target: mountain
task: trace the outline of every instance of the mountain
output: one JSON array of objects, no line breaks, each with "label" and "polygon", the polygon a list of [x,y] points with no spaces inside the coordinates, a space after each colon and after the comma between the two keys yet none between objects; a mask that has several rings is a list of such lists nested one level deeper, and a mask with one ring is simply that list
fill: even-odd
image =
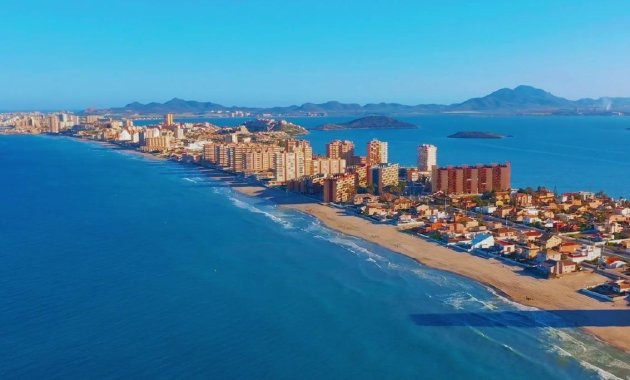
[{"label": "mountain", "polygon": [[325,103],[319,104],[310,103],[306,103],[299,107],[299,110],[305,112],[346,112],[353,113],[361,111],[362,106],[358,104],[352,103],[347,104],[336,101],[330,101]]},{"label": "mountain", "polygon": [[335,124],[325,124],[315,128],[319,130],[334,130],[357,129],[393,129],[414,128],[418,128],[418,126],[410,123],[404,122],[385,116],[369,116],[357,119],[348,122]]},{"label": "mountain", "polygon": [[116,114],[137,114],[141,115],[174,113],[203,114],[209,111],[223,111],[228,109],[221,105],[215,103],[209,102],[188,101],[178,98],[174,98],[164,103],[157,103],[155,102],[144,104],[138,102],[134,102],[120,108],[113,108],[109,111]]},{"label": "mountain", "polygon": [[480,112],[484,111],[519,112],[530,110],[544,111],[547,110],[557,110],[570,109],[574,107],[573,102],[563,98],[555,96],[546,91],[529,86],[522,85],[513,89],[505,88],[496,91],[486,96],[479,98],[472,98],[462,103],[451,105],[449,111],[475,111]]},{"label": "mountain", "polygon": [[[245,107],[235,106],[227,107],[216,103],[192,101],[174,98],[164,103],[153,102],[145,104],[137,102],[130,103],[123,107],[98,110],[97,114],[129,116],[151,116],[162,115],[169,112],[181,115],[192,116],[220,115],[237,111],[247,113],[251,116],[263,116],[272,115],[276,116],[353,115],[359,116],[376,115],[413,115],[451,113],[512,114],[534,114],[538,113],[555,114],[589,114],[604,115],[617,113],[630,114],[630,98],[614,97],[603,97],[596,99],[587,98],[576,100],[569,100],[531,86],[521,85],[513,89],[504,88],[482,97],[469,99],[463,102],[449,105],[432,104],[406,105],[395,103],[371,103],[363,105],[336,101],[321,103],[305,103],[301,105],[270,107]],[[95,112],[85,110],[84,114]]]}]

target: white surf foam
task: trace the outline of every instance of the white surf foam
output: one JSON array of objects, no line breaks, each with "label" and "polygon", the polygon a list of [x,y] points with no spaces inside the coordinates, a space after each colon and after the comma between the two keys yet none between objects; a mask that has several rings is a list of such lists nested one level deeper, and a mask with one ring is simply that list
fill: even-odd
[{"label": "white surf foam", "polygon": [[492,301],[488,301],[482,300],[467,292],[460,291],[448,294],[443,299],[443,303],[452,307],[459,310],[464,309],[475,309],[496,310],[498,307]]},{"label": "white surf foam", "polygon": [[233,196],[228,197],[235,206],[249,211],[254,213],[261,214],[287,229],[295,229],[292,223],[281,216],[275,215],[271,212],[269,212],[255,206],[254,205],[239,199]]}]

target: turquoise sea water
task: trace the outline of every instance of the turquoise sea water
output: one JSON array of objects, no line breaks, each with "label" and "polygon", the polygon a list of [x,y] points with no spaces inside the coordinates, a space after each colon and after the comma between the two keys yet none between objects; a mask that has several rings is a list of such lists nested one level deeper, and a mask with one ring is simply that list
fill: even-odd
[{"label": "turquoise sea water", "polygon": [[[583,190],[592,191],[604,190],[614,197],[630,197],[630,129],[630,117],[532,116],[496,117],[451,115],[399,117],[404,121],[419,125],[420,129],[391,130],[313,131],[305,138],[311,140],[316,153],[325,154],[325,143],[335,139],[349,139],[355,141],[357,153],[365,154],[365,144],[374,137],[389,143],[389,160],[411,166],[416,164],[416,149],[419,144],[430,143],[438,146],[438,162],[442,165],[455,165],[511,161],[512,165],[512,181],[514,187],[545,186],[562,192]],[[513,137],[498,140],[484,139],[451,139],[446,137],[458,131],[493,131]],[[348,121],[354,118],[290,118],[290,120],[308,128],[330,122]],[[219,125],[235,125],[245,119],[197,119],[210,121]]]},{"label": "turquoise sea water", "polygon": [[236,194],[194,167],[158,161],[91,143],[60,137],[0,136],[0,379],[73,378],[161,378],[306,379],[333,378],[356,379],[454,378],[513,379],[549,378],[564,379],[630,377],[630,356],[606,347],[573,328],[565,327],[552,315],[513,304],[473,281],[426,267],[377,246],[328,230],[313,218]]}]

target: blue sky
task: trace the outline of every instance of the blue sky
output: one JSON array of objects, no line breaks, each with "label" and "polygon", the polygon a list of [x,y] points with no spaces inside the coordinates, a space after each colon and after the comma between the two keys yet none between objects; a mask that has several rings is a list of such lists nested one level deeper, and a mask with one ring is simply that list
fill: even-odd
[{"label": "blue sky", "polygon": [[269,106],[333,100],[352,102],[451,103],[482,95],[502,87],[530,84],[569,98],[609,96],[630,96],[630,5],[626,0],[590,1],[392,1],[307,1],[183,0],[177,1],[3,0],[0,4],[0,109],[76,109],[122,105],[134,101],[164,101],[174,97],[216,102],[226,105]]}]

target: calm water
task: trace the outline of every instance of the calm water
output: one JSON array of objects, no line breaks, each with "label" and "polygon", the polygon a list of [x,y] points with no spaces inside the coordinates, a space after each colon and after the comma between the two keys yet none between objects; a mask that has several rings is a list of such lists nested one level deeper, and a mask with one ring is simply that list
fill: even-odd
[{"label": "calm water", "polygon": [[606,347],[574,329],[544,327],[548,322],[557,325],[555,317],[510,303],[480,285],[457,276],[433,270],[371,244],[327,230],[312,218],[238,195],[195,168],[154,160],[67,138],[0,136],[0,379],[79,378],[168,378],[371,379],[438,378],[529,379],[533,378],[582,379],[630,375],[630,357]]},{"label": "calm water", "polygon": [[[431,143],[438,147],[438,164],[451,165],[501,162],[510,161],[513,166],[513,186],[522,187],[543,185],[559,191],[573,191],[582,190],[595,191],[604,190],[614,197],[630,197],[630,129],[630,117],[520,117],[442,116],[404,117],[398,118],[420,126],[418,130],[365,130],[343,131],[312,131],[308,138],[312,143],[316,152],[325,153],[325,144],[334,139],[349,139],[355,142],[357,152],[364,155],[366,143],[373,138],[389,142],[389,155],[390,161],[412,166],[416,164],[416,147],[422,143]],[[449,139],[448,135],[464,130],[487,131],[513,136],[509,138],[499,140],[469,139]],[[353,118],[294,118],[289,119],[308,128],[330,122],[348,121]],[[235,125],[245,119],[203,119],[222,125]]]}]

